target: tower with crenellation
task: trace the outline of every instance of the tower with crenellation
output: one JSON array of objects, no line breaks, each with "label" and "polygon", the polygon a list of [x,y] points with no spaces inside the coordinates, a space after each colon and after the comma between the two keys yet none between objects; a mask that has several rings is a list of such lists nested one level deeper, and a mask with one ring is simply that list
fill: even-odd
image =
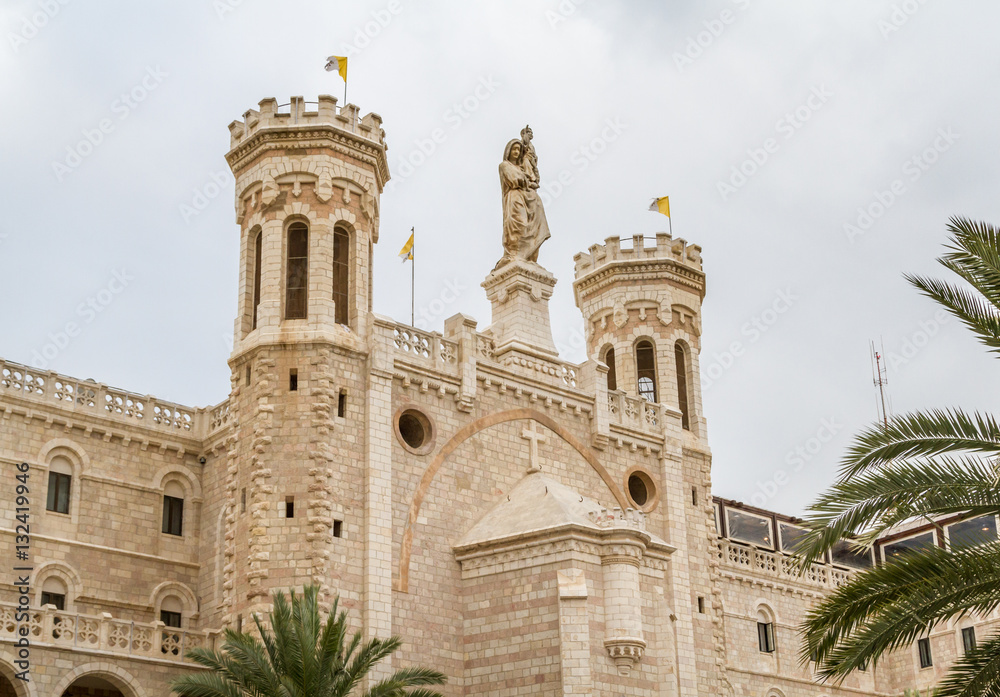
[{"label": "tower with crenellation", "polygon": [[231,147],[226,157],[235,177],[236,220],[240,231],[240,280],[231,367],[230,415],[235,427],[229,440],[222,576],[223,620],[237,627],[254,612],[266,612],[272,591],[319,583],[327,597],[338,591],[346,607],[362,603],[363,550],[344,549],[361,536],[349,533],[346,512],[361,507],[366,489],[364,463],[370,442],[363,435],[370,369],[368,343],[371,328],[372,250],[378,240],[379,196],[389,177],[381,118],[373,112],[361,118],[355,105],[338,106],[335,98],[323,95],[314,104],[294,96],[286,106],[267,98],[230,125]]}]

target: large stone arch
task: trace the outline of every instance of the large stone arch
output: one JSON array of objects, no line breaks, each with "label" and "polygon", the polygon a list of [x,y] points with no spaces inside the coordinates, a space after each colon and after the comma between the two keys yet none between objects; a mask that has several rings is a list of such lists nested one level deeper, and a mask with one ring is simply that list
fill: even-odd
[{"label": "large stone arch", "polygon": [[450,455],[463,443],[478,432],[497,424],[518,420],[535,420],[555,433],[578,452],[598,474],[623,510],[629,507],[626,497],[616,482],[587,445],[581,442],[567,429],[545,414],[532,409],[522,408],[497,413],[482,417],[468,424],[453,435],[440,449],[423,474],[412,497],[400,547],[398,577],[398,590],[408,592],[409,569],[414,528],[425,496],[434,478]]},{"label": "large stone arch", "polygon": [[13,666],[14,654],[6,649],[0,652],[0,676],[8,682],[17,697],[38,697],[37,689],[33,680],[26,681],[16,678],[16,673],[20,672]]},{"label": "large stone arch", "polygon": [[149,697],[149,694],[132,675],[120,667],[108,662],[92,662],[77,667],[65,675],[57,684],[52,693],[52,697],[60,697],[77,680],[85,676],[92,676],[101,678],[112,684],[127,697]]}]

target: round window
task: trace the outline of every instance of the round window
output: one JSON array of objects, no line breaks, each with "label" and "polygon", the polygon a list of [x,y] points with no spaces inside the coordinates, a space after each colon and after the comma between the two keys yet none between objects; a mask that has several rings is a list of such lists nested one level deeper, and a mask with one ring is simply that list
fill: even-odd
[{"label": "round window", "polygon": [[433,426],[428,417],[422,412],[416,409],[409,408],[398,411],[395,423],[395,429],[400,442],[409,450],[418,454],[424,454],[430,450],[433,444]]},{"label": "round window", "polygon": [[655,485],[649,473],[641,469],[634,469],[627,474],[626,481],[627,498],[637,508],[647,512],[655,508],[658,502],[658,493]]}]

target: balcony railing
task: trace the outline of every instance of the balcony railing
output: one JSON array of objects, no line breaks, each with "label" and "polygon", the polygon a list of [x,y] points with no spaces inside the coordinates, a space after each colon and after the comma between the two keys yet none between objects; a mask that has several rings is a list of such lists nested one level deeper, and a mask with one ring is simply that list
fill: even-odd
[{"label": "balcony railing", "polygon": [[833,589],[842,585],[850,579],[852,572],[824,564],[814,563],[801,574],[798,568],[795,557],[781,553],[764,550],[751,546],[731,542],[721,538],[717,543],[718,558],[723,565],[743,569],[765,575],[786,579],[793,582],[813,584]]},{"label": "balcony railing", "polygon": [[[41,608],[28,610],[28,621],[19,626],[27,626],[29,640],[32,645],[61,647],[110,652],[116,654],[194,664],[185,658],[185,653],[192,648],[217,649],[221,632],[198,631],[164,626],[163,622],[141,623],[114,618],[106,613],[101,616],[92,616],[58,611],[51,604]],[[18,607],[13,604],[0,602],[0,641],[15,641],[19,638]]]}]

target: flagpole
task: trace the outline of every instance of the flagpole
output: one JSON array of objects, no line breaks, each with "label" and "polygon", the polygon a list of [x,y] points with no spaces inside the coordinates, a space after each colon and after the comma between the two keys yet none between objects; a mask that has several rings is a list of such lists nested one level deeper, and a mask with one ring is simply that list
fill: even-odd
[{"label": "flagpole", "polygon": [[414,242],[410,249],[411,263],[411,327],[415,327],[415,275],[415,231],[414,227],[411,227],[411,236]]}]

